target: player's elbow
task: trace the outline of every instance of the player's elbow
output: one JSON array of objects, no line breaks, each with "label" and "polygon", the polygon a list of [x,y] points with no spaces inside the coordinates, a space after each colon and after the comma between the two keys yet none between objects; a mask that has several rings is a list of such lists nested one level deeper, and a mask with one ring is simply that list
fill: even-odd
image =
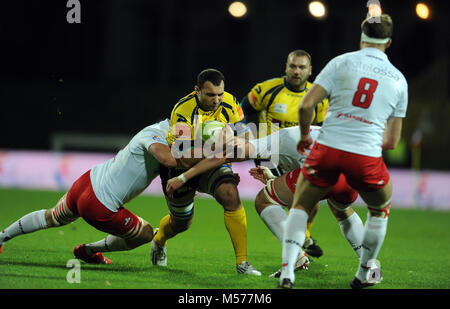
[{"label": "player's elbow", "polygon": [[400,140],[400,137],[392,137],[390,138],[386,138],[383,142],[382,149],[385,150],[392,150],[396,148]]},{"label": "player's elbow", "polygon": [[163,157],[158,159],[159,163],[169,168],[173,168],[177,167],[177,163],[176,159],[172,156],[168,157]]}]

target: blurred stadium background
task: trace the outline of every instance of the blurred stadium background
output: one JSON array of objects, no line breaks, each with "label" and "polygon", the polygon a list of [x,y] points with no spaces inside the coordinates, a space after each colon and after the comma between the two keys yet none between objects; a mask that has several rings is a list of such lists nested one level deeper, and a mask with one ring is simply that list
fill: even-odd
[{"label": "blurred stadium background", "polygon": [[[246,10],[242,18],[231,15],[231,0],[197,1],[159,0],[81,0],[81,23],[67,23],[67,15],[71,8],[66,6],[77,1],[49,0],[45,1],[11,1],[2,4],[0,12],[0,35],[2,39],[0,54],[0,131],[0,186],[33,187],[30,182],[43,185],[46,170],[58,190],[68,186],[83,170],[124,146],[130,137],[146,126],[168,116],[177,100],[192,90],[197,73],[208,66],[222,70],[226,79],[226,89],[240,100],[256,82],[283,75],[287,53],[295,49],[304,49],[312,54],[313,74],[311,81],[330,59],[342,53],[359,48],[359,27],[368,10],[368,1],[323,1],[325,16],[316,18],[309,9],[312,1],[300,0],[280,0],[274,1],[242,0]],[[450,120],[450,68],[449,1],[380,1],[383,12],[390,14],[394,21],[393,43],[387,53],[392,63],[403,72],[409,83],[409,107],[404,126],[402,143],[397,150],[385,154],[387,164],[398,176],[406,190],[405,205],[450,209],[450,197],[447,188],[450,184]],[[75,169],[76,162],[87,156],[96,158]],[[72,152],[83,152],[79,158]],[[49,166],[41,162],[49,159]]]}]

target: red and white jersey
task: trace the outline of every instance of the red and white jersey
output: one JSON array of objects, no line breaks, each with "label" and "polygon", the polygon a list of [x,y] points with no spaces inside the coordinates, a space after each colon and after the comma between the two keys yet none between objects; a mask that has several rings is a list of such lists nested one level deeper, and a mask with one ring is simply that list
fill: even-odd
[{"label": "red and white jersey", "polygon": [[[297,144],[300,139],[300,131],[299,126],[290,127],[284,128],[272,134],[266,136],[262,138],[249,141],[251,143],[255,146],[257,158],[270,160],[280,171],[283,174],[302,167],[306,157],[297,151]],[[310,126],[310,134],[314,142],[316,140],[321,128],[318,126]],[[309,150],[306,150],[307,154],[309,154]]]},{"label": "red and white jersey", "polygon": [[402,73],[391,64],[386,54],[376,48],[364,48],[360,50],[344,54],[332,59],[319,74],[314,82],[324,88],[329,95],[329,108],[317,141],[321,144],[340,150],[373,157],[381,157],[383,134],[387,120],[391,117],[405,117],[408,103],[408,96],[407,83]]},{"label": "red and white jersey", "polygon": [[159,143],[167,145],[166,137],[169,129],[169,120],[167,119],[156,124],[148,126],[135,135],[126,147],[119,151],[115,157],[107,161],[92,168],[90,175],[93,191],[100,202],[109,209],[115,212],[124,204],[137,196],[146,189],[153,179],[159,175],[159,162],[148,151],[149,147],[154,143]]}]

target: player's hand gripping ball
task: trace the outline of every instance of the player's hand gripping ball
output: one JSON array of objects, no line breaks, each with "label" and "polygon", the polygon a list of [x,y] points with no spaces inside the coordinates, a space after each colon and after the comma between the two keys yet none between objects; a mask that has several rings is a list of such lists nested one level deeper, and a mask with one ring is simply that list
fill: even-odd
[{"label": "player's hand gripping ball", "polygon": [[219,121],[213,120],[209,121],[204,122],[206,123],[202,123],[202,139],[204,142],[211,141],[209,140],[214,141],[219,135],[222,130],[225,126],[225,124]]}]

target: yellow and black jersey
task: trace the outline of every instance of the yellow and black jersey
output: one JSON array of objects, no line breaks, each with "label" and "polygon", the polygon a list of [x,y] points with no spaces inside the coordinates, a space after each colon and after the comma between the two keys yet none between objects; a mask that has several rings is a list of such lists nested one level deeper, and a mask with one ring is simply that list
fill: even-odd
[{"label": "yellow and black jersey", "polygon": [[[225,123],[236,123],[242,121],[244,118],[244,114],[238,102],[234,96],[228,92],[224,92],[223,100],[222,102],[216,111],[206,111],[201,108],[198,103],[198,98],[194,90],[192,93],[180,99],[171,112],[169,132],[166,139],[170,146],[176,139],[187,140],[193,140],[197,135],[199,128],[201,131],[201,124],[207,121],[216,120]],[[188,131],[181,129],[188,127]]]},{"label": "yellow and black jersey", "polygon": [[[249,103],[255,111],[259,112],[259,123],[267,123],[268,127],[267,134],[271,134],[271,124],[278,124],[280,128],[289,127],[299,125],[298,116],[298,107],[302,99],[312,84],[309,81],[304,89],[298,91],[292,90],[287,82],[285,76],[264,81],[255,85],[249,93],[247,97]],[[313,115],[312,124],[319,125],[323,122],[329,105],[327,99],[325,99],[317,105]]]}]

